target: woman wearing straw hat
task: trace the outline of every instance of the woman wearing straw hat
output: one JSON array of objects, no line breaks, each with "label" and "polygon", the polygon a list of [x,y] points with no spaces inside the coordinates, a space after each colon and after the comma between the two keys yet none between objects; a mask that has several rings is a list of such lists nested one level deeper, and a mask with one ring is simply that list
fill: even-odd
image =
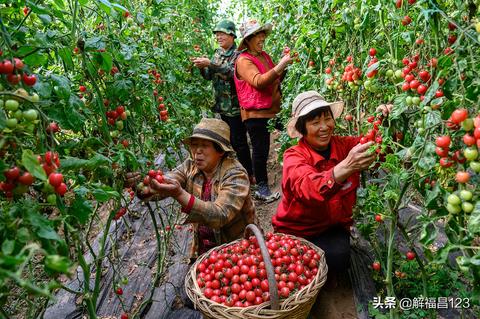
[{"label": "woman wearing straw hat", "polygon": [[[148,198],[139,194],[142,199],[157,200],[172,197],[182,206],[182,212],[189,215],[184,223],[194,223],[198,226],[196,230],[198,241],[198,253],[201,254],[218,245],[241,237],[247,224],[255,222],[255,210],[250,195],[250,187],[248,175],[243,167],[232,154],[233,150],[230,143],[230,130],[228,125],[220,119],[203,118],[195,127],[191,136],[184,140],[190,151],[191,157],[185,161],[179,166],[165,175],[165,183],[159,183],[153,178],[151,182]],[[138,180],[138,174],[127,175],[128,181],[131,185]]]},{"label": "woman wearing straw hat", "polygon": [[279,193],[272,194],[268,186],[267,163],[270,145],[270,134],[267,127],[268,120],[274,117],[280,110],[281,95],[280,88],[280,83],[283,78],[286,67],[292,60],[289,54],[284,55],[278,64],[274,64],[271,58],[263,49],[265,39],[272,29],[272,24],[261,24],[255,20],[249,20],[240,26],[241,39],[238,50],[243,51],[239,56],[235,65],[234,80],[241,109],[241,117],[244,122],[251,140],[254,173],[257,184],[257,190],[254,194],[257,198],[266,202],[270,202],[279,198]]},{"label": "woman wearing straw hat", "polygon": [[[334,135],[335,119],[341,115],[343,108],[343,102],[328,102],[318,93],[314,91],[300,93],[293,101],[292,116],[287,126],[287,134],[293,138],[300,138],[298,144],[288,149],[284,154],[282,185],[283,197],[272,220],[275,231],[299,236],[312,242],[324,250],[330,278],[335,278],[335,272],[342,272],[348,268],[350,252],[349,233],[352,223],[352,210],[356,200],[356,191],[359,185],[359,172],[368,168],[375,161],[376,154],[368,151],[373,142],[359,145],[360,137]],[[386,115],[391,111],[391,105],[381,105],[377,110]]]}]

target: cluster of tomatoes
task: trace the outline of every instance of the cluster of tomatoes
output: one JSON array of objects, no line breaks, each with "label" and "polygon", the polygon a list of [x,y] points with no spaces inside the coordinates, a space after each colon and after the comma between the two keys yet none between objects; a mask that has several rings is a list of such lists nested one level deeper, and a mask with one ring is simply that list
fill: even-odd
[{"label": "cluster of tomatoes", "polygon": [[[16,165],[3,171],[3,174],[7,180],[0,182],[0,191],[3,192],[6,198],[12,199],[14,195],[14,191],[18,193],[24,193],[28,191],[28,187],[32,185],[35,181],[35,177],[27,170],[23,171]],[[63,181],[63,174],[56,172],[56,171],[60,164],[58,153],[49,151],[47,151],[43,157],[39,155],[37,158],[38,163],[41,164],[48,178],[48,183],[58,195],[63,196],[68,191],[67,186]],[[47,200],[52,203],[55,199],[55,195],[49,197]]]},{"label": "cluster of tomatoes", "polygon": [[106,113],[107,121],[109,125],[115,125],[116,129],[120,131],[123,130],[124,126],[124,122],[127,118],[130,112],[128,110],[126,111],[124,106],[120,105],[115,108],[115,109],[107,111]]},{"label": "cluster of tomatoes", "polygon": [[[372,115],[367,118],[367,122],[372,125],[372,128],[367,131],[367,133],[360,138],[360,144],[364,144],[370,141],[372,141],[379,145],[381,145],[383,141],[383,139],[381,133],[379,132],[379,128],[382,123],[383,119],[384,118],[380,115],[376,116],[376,117]],[[379,146],[376,150],[377,154],[381,152],[381,148]]]},{"label": "cluster of tomatoes", "polygon": [[156,84],[162,84],[163,82],[163,80],[161,78],[161,74],[159,73],[154,69],[150,69],[149,71],[148,69],[148,74],[152,75],[153,79],[153,82]]},{"label": "cluster of tomatoes", "polygon": [[[440,165],[446,168],[451,167],[456,162],[460,164],[468,163],[470,168],[476,173],[480,173],[480,163],[477,161],[478,157],[478,149],[480,146],[480,115],[478,115],[474,118],[468,118],[468,111],[465,109],[457,109],[452,114],[447,123],[452,129],[457,130],[461,125],[465,133],[462,138],[462,142],[466,146],[461,153],[461,147],[453,152],[450,152],[450,147],[453,139],[448,135],[444,135],[436,137],[436,147],[435,152],[440,158]],[[459,183],[468,183],[470,176],[469,172],[461,170],[456,173],[456,181]]]},{"label": "cluster of tomatoes", "polygon": [[[25,65],[21,59],[16,57],[12,60],[8,59],[3,60],[0,64],[0,74],[6,75],[6,80],[12,85],[17,85],[22,81],[27,86],[33,86],[36,82],[37,78],[35,74],[28,74],[24,69]],[[0,50],[0,56],[4,53]]]},{"label": "cluster of tomatoes", "polygon": [[55,191],[58,195],[63,196],[68,190],[66,185],[63,180],[63,174],[56,171],[60,166],[59,156],[57,152],[47,151],[44,156],[38,156],[38,160],[45,172],[48,177],[49,184],[53,187]]},{"label": "cluster of tomatoes", "polygon": [[[256,237],[252,237],[238,241],[201,257],[203,259],[197,266],[197,283],[206,298],[229,307],[247,307],[260,304],[270,300],[269,286],[265,264]],[[321,256],[313,249],[299,240],[286,235],[267,233],[266,238],[266,244],[274,270],[279,298],[287,298],[312,282],[317,274]]]},{"label": "cluster of tomatoes", "polygon": [[137,191],[139,191],[142,197],[149,196],[152,192],[151,185],[151,181],[154,179],[159,183],[161,184],[165,182],[163,172],[160,170],[150,170],[146,176],[144,176],[142,182],[139,183],[136,187]]},{"label": "cluster of tomatoes", "polygon": [[[402,71],[401,76],[404,80],[402,87],[403,92],[410,92],[418,94],[420,96],[406,96],[406,105],[419,105],[424,99],[424,95],[427,91],[431,83],[432,76],[431,76],[430,72],[422,68],[419,68],[418,63],[421,55],[417,54],[410,58],[406,57],[405,56],[402,60],[404,67]],[[444,95],[442,90],[438,89],[435,93],[435,98],[440,98]],[[436,67],[437,62],[438,61],[434,58],[430,60],[429,65],[431,67]],[[439,85],[443,84],[443,80],[439,79]]]},{"label": "cluster of tomatoes", "polygon": [[[164,98],[161,96],[160,95],[157,99],[157,100],[159,103],[158,108],[160,120],[165,122],[166,121],[168,120],[169,116],[168,111],[166,108],[164,102],[163,104]],[[155,91],[154,94],[155,96]]]}]

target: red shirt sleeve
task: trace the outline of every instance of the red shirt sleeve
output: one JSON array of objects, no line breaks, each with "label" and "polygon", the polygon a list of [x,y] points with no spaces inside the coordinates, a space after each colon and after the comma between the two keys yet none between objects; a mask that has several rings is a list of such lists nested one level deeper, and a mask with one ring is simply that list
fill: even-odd
[{"label": "red shirt sleeve", "polygon": [[301,201],[323,201],[327,200],[339,190],[342,184],[336,182],[333,175],[333,167],[323,171],[320,171],[310,163],[304,155],[294,150],[287,150],[284,155],[284,169],[283,169],[285,188],[291,190],[294,197]]}]

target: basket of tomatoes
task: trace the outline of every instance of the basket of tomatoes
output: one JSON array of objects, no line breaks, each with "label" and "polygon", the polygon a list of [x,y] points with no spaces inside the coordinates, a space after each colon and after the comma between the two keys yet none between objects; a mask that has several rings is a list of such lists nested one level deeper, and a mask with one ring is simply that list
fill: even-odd
[{"label": "basket of tomatoes", "polygon": [[276,319],[283,318],[303,319],[307,317],[319,291],[327,279],[327,267],[323,250],[306,240],[295,236],[277,233],[267,233],[265,237],[255,225],[251,224],[246,227],[244,238],[214,248],[199,257],[187,273],[185,284],[186,293],[196,307],[207,318],[244,319],[248,318],[263,319]]}]

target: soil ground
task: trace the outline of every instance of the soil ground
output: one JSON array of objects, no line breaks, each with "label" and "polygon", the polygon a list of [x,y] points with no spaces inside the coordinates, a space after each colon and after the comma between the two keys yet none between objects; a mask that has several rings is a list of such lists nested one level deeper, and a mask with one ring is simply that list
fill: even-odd
[{"label": "soil ground", "polygon": [[[353,296],[353,292],[349,278],[340,278],[336,288],[332,288],[322,287],[317,299],[310,314],[310,319],[344,319],[357,318],[357,314]],[[272,192],[281,192],[282,167],[279,160],[277,160],[278,156],[277,150],[279,146],[275,141],[277,134],[276,132],[271,134],[271,142],[268,166],[269,182]],[[271,218],[275,212],[280,200],[267,204],[265,204],[259,201],[255,201],[256,210],[260,225],[265,232],[272,231]]]}]

